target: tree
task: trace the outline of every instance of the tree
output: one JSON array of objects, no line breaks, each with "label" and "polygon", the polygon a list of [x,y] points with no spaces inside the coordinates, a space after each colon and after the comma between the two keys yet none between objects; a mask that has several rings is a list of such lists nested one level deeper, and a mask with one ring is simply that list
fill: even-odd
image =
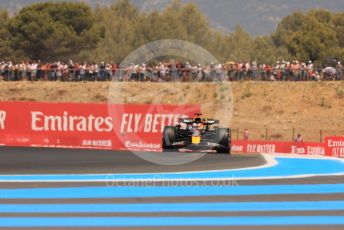
[{"label": "tree", "polygon": [[282,47],[276,47],[273,42],[270,36],[265,36],[261,37],[261,36],[255,38],[254,42],[253,59],[259,63],[273,64],[274,63],[278,60],[290,60],[291,58],[286,48]]},{"label": "tree", "polygon": [[336,35],[338,41],[341,48],[344,48],[344,13],[338,13],[333,16],[332,21]]},{"label": "tree", "polygon": [[300,31],[307,20],[307,19],[303,12],[297,11],[293,13],[293,14],[286,17],[278,24],[276,31],[272,34],[272,38],[274,42],[277,46],[285,46],[291,40],[290,38],[293,34],[293,32]]},{"label": "tree", "polygon": [[111,7],[112,12],[118,17],[131,19],[135,19],[139,14],[140,13],[138,9],[132,4],[131,4],[129,0],[119,0],[116,4],[112,4]]},{"label": "tree", "polygon": [[103,38],[100,41],[95,49],[89,52],[82,52],[83,59],[98,61],[112,61],[119,63],[135,48],[134,43],[139,41],[142,37],[136,36],[136,32],[138,24],[142,19],[143,21],[142,14],[128,0],[121,0],[109,7],[105,6],[98,6],[95,10],[94,15],[95,13],[96,24],[103,26],[104,34]]},{"label": "tree", "polygon": [[332,19],[334,14],[331,13],[325,10],[318,9],[316,10],[312,10],[305,14],[298,12],[294,13],[294,14],[283,19],[279,25],[276,31],[272,36],[273,41],[277,47],[285,47],[291,56],[300,60],[306,61],[308,60],[317,61],[323,63],[329,58],[333,56],[340,56],[342,52],[340,51],[341,47],[342,32],[337,32],[343,30],[341,18]]},{"label": "tree", "polygon": [[9,19],[7,11],[4,11],[0,12],[0,60],[11,60],[15,56],[14,52],[11,48],[10,39],[10,35],[8,29]]},{"label": "tree", "polygon": [[181,24],[183,25],[186,31],[188,38],[189,41],[193,42],[198,45],[205,47],[207,47],[209,42],[210,30],[207,19],[205,17],[199,10],[195,4],[193,3],[188,3],[182,7],[179,19]]},{"label": "tree", "polygon": [[9,30],[12,37],[12,45],[15,50],[22,50],[28,58],[35,60],[39,59],[46,60],[67,59],[77,55],[82,50],[89,50],[95,47],[100,37],[100,28],[96,26],[92,12],[88,5],[81,3],[59,3],[47,2],[34,4],[24,8],[10,21]]},{"label": "tree", "polygon": [[166,39],[178,39],[190,41],[199,45],[205,48],[209,48],[209,44],[210,30],[207,22],[205,18],[199,11],[195,4],[189,4],[183,5],[180,1],[176,0],[162,11],[153,11],[149,13],[140,11],[127,0],[121,0],[109,7],[104,6],[95,8],[95,12],[97,24],[103,25],[105,29],[105,36],[94,51],[84,54],[97,60],[104,60],[113,61],[120,63],[130,52],[143,45],[157,40]]},{"label": "tree", "polygon": [[229,36],[230,46],[230,50],[228,54],[230,60],[235,60],[250,61],[253,57],[254,41],[253,39],[241,26],[237,25],[234,32],[232,32]]},{"label": "tree", "polygon": [[230,40],[228,35],[222,33],[224,32],[220,31],[212,31],[211,36],[209,36],[209,43],[207,47],[211,54],[212,54],[221,62],[226,62],[228,58],[228,55],[231,51],[231,40]]}]

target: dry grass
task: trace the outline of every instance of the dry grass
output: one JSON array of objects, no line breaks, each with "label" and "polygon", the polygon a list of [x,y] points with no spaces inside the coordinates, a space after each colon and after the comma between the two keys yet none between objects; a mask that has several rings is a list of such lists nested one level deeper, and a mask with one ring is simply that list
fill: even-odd
[{"label": "dry grass", "polygon": [[[179,104],[177,103],[201,104],[203,112],[209,117],[215,117],[221,119],[223,125],[230,124],[233,129],[233,137],[237,136],[236,131],[238,126],[240,138],[244,128],[249,128],[252,139],[292,140],[293,128],[295,128],[295,134],[299,132],[303,135],[305,140],[312,141],[319,141],[321,128],[324,135],[344,135],[344,103],[343,94],[344,88],[343,83],[336,82],[236,82],[231,84],[233,96],[229,93],[230,85],[226,84],[205,83],[114,83],[104,82],[70,83],[62,82],[0,82],[0,101],[36,101],[59,102],[92,102],[103,103],[108,101],[116,103],[142,103],[147,104],[156,103]],[[233,101],[233,117],[227,112],[231,105]],[[266,128],[269,130],[266,138]]]}]

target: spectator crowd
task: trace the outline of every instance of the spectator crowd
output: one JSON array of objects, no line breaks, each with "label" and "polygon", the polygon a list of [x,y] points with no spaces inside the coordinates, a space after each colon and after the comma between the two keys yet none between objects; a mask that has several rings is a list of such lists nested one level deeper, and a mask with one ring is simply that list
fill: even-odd
[{"label": "spectator crowd", "polygon": [[99,63],[89,62],[80,63],[71,61],[63,62],[44,63],[40,61],[34,62],[23,61],[19,63],[10,62],[0,62],[0,79],[7,81],[15,81],[26,80],[33,81],[37,80],[62,81],[104,81],[108,80],[129,81],[151,81],[155,82],[162,81],[229,81],[251,80],[274,81],[309,81],[332,80],[344,80],[343,73],[343,66],[339,60],[335,66],[323,68],[316,68],[311,61],[306,62],[292,61],[277,61],[275,65],[259,64],[255,61],[251,62],[241,62],[243,61],[220,63],[211,63],[206,65],[194,64],[172,60],[165,62],[160,62],[152,64],[128,64],[119,67],[116,63],[107,63],[103,62]]}]

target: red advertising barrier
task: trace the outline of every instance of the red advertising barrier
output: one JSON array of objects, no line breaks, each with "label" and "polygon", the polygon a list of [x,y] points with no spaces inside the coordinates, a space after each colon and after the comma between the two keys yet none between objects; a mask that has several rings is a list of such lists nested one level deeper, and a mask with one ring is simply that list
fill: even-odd
[{"label": "red advertising barrier", "polygon": [[191,116],[196,112],[200,112],[200,107],[196,105],[174,106],[176,105],[136,105],[92,104],[58,103],[16,102],[0,102],[0,144],[11,146],[35,146],[58,147],[89,148],[114,149],[161,150],[161,135],[164,126],[177,124],[179,118]]},{"label": "red advertising barrier", "polygon": [[335,157],[344,158],[344,136],[340,137],[325,137],[325,147],[326,155]]},{"label": "red advertising barrier", "polygon": [[293,154],[308,155],[325,155],[325,149],[322,143],[304,142],[301,143],[293,142],[269,141],[232,141],[232,152],[251,153],[273,153],[271,154],[278,153]]},{"label": "red advertising barrier", "polygon": [[[161,139],[164,126],[177,124],[179,117],[189,117],[200,110],[200,105],[127,105],[105,104],[49,103],[27,102],[0,102],[0,145],[17,146],[66,147],[75,148],[91,148],[125,150],[161,151]],[[302,142],[304,143],[273,141],[232,141],[232,152],[249,153],[278,153],[308,155],[324,155],[344,158],[344,137],[325,137],[325,143]]]}]

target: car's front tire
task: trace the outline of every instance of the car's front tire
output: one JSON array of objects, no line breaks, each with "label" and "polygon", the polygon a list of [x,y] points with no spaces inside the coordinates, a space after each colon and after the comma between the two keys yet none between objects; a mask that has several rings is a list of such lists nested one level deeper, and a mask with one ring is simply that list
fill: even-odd
[{"label": "car's front tire", "polygon": [[163,152],[169,152],[173,151],[173,145],[171,145],[175,142],[176,136],[176,132],[175,127],[171,126],[167,126],[166,128],[165,126],[163,133],[162,144]]}]

